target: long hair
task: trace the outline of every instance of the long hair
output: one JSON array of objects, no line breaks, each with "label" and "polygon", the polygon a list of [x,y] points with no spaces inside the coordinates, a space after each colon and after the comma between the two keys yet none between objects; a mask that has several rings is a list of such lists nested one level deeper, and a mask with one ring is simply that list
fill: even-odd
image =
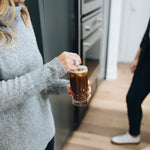
[{"label": "long hair", "polygon": [[[0,18],[4,20],[5,25],[8,30],[7,32],[4,28],[1,28],[0,26],[0,43],[3,43],[5,37],[7,40],[7,47],[10,47],[13,41],[13,36],[16,40],[17,39],[17,35],[15,33],[13,29],[13,24],[15,16],[15,5],[14,0],[0,0]],[[21,16],[24,22],[27,27],[31,27],[31,24],[29,14],[27,7],[23,4],[21,4],[22,6],[21,12]],[[9,10],[9,6],[11,6],[13,10],[11,16],[11,18],[8,23],[6,20],[6,16]]]}]

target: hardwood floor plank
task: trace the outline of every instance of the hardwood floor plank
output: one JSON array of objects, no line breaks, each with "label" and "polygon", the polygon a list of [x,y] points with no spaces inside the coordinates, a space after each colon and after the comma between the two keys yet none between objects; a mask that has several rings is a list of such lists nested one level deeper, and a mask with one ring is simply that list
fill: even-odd
[{"label": "hardwood floor plank", "polygon": [[[86,145],[72,144],[66,144],[66,148],[65,146],[64,150],[66,149],[71,150],[82,150],[80,149],[85,150],[91,150],[91,149],[91,148],[86,146]],[[92,148],[92,150],[103,150],[100,148],[101,149],[93,148]]]}]

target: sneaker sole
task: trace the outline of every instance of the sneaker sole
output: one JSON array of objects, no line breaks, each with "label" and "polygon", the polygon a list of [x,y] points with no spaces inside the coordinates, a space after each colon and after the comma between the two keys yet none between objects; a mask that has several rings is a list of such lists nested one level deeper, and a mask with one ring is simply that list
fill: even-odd
[{"label": "sneaker sole", "polygon": [[140,142],[136,143],[119,143],[113,142],[111,139],[111,143],[117,145],[136,145],[140,144]]}]

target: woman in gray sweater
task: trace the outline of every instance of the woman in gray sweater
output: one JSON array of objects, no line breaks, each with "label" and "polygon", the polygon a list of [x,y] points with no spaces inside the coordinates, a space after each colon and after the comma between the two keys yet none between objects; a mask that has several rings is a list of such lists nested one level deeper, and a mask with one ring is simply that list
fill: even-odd
[{"label": "woman in gray sweater", "polygon": [[[33,30],[31,26],[28,12],[26,8],[23,3],[26,0],[0,0],[0,43],[1,41],[0,50],[0,150],[45,150],[49,142],[53,139],[55,132],[54,122],[48,97],[48,94],[52,93],[57,94],[67,94],[67,89],[69,92],[68,80],[58,79],[61,77],[68,71],[75,70],[81,61],[80,57],[76,54],[72,53],[64,52],[54,59],[46,64],[43,65],[43,61],[38,49]],[[49,145],[53,144],[51,141]],[[51,150],[54,148],[52,148],[49,146]]]}]

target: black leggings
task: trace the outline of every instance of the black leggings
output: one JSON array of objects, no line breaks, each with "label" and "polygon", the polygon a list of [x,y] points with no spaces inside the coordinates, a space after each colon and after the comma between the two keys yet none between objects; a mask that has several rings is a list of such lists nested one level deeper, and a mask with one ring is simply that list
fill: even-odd
[{"label": "black leggings", "polygon": [[148,66],[146,63],[137,73],[135,73],[134,77],[129,90],[126,99],[128,111],[129,127],[129,132],[131,135],[135,135],[135,136],[140,134],[140,130],[142,115],[142,110],[141,105],[143,101],[150,91],[150,83],[148,79],[148,76],[150,76],[150,74],[147,72]]},{"label": "black leggings", "polygon": [[45,150],[54,150],[54,137],[48,144]]}]

